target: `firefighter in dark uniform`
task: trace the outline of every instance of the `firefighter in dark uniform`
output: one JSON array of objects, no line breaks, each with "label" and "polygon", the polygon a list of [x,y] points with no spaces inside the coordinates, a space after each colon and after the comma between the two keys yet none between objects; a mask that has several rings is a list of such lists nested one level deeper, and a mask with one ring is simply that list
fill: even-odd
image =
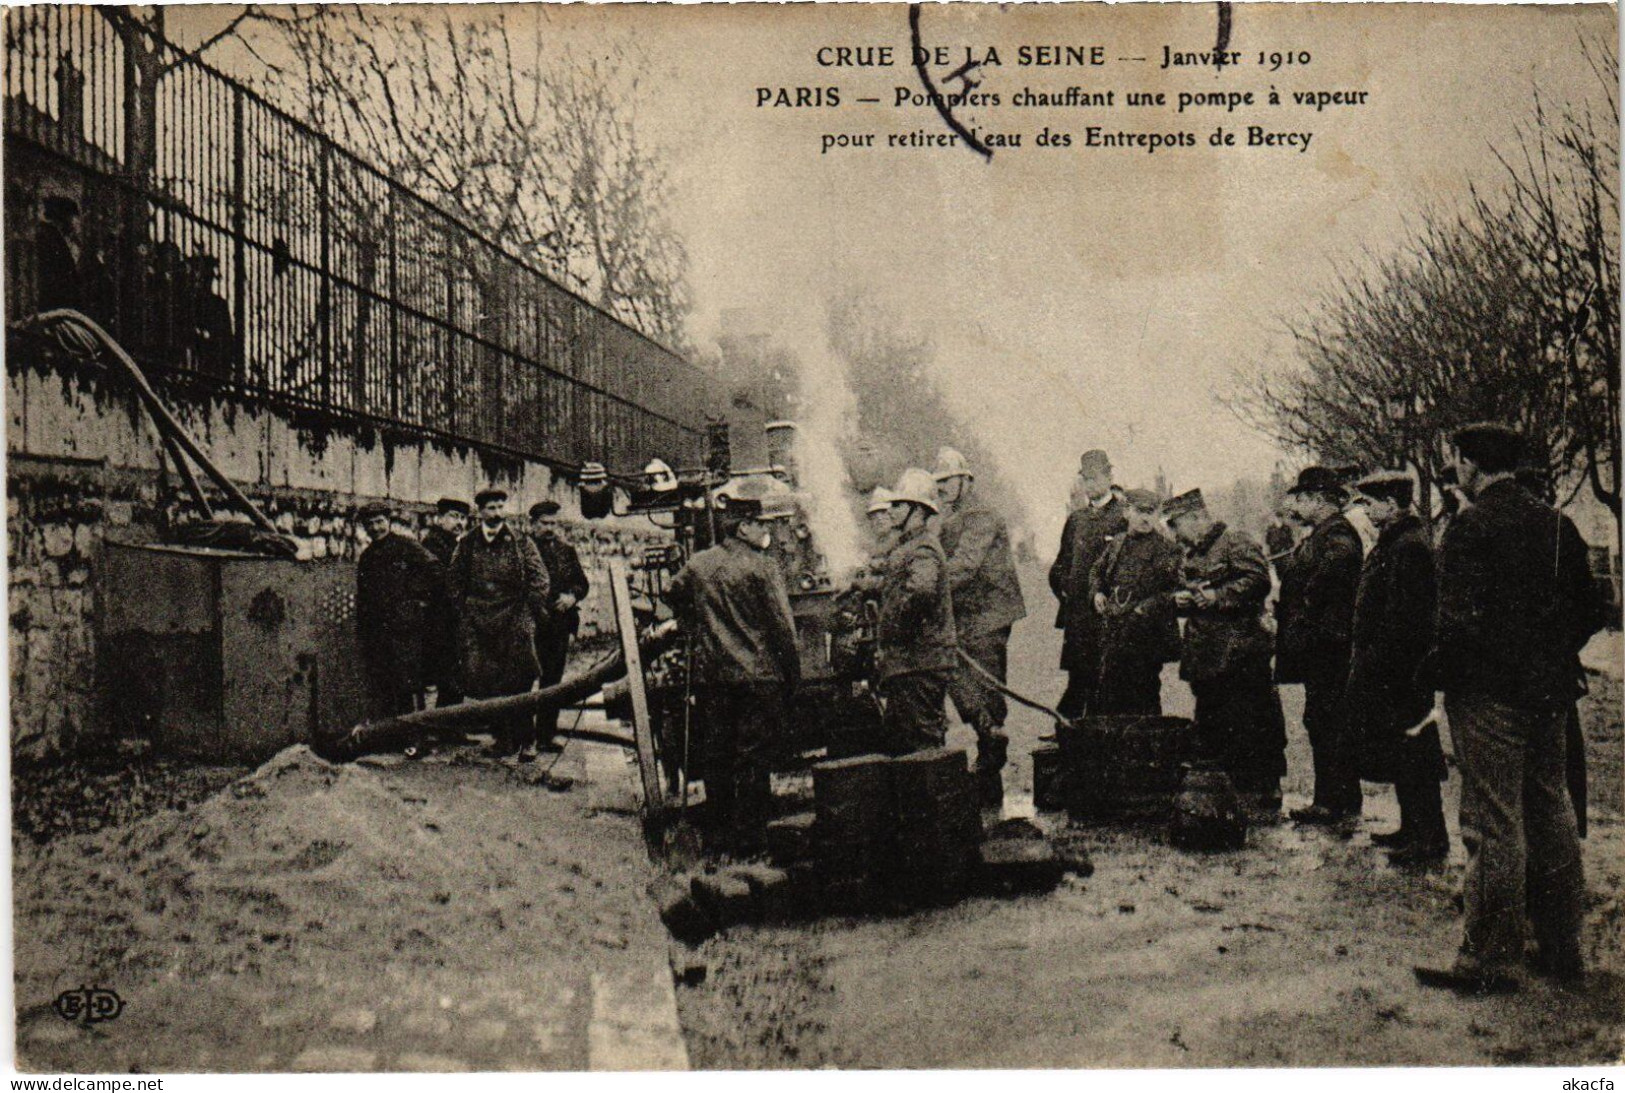
[{"label": "firefighter in dark uniform", "polygon": [[1312,529],[1281,572],[1281,588],[1277,604],[1276,681],[1305,685],[1304,726],[1311,747],[1314,770],[1314,794],[1311,806],[1293,810],[1291,819],[1304,824],[1342,824],[1360,815],[1363,806],[1359,777],[1359,743],[1343,707],[1350,662],[1354,605],[1364,558],[1359,534],[1343,513],[1345,494],[1339,475],[1326,467],[1306,467],[1289,493],[1299,523]]},{"label": "firefighter in dark uniform", "polygon": [[419,542],[393,529],[391,507],[381,501],[364,505],[358,514],[371,541],[358,559],[356,612],[358,640],[370,696],[370,713],[373,718],[395,716],[423,708],[425,689],[432,684],[433,651],[429,621],[443,603],[443,577],[438,563]]},{"label": "firefighter in dark uniform", "polygon": [[1161,512],[1185,550],[1181,573],[1182,587],[1168,597],[1177,612],[1187,619],[1182,641],[1180,677],[1189,683],[1195,699],[1195,717],[1200,757],[1228,772],[1250,815],[1259,820],[1279,818],[1281,777],[1286,773],[1284,720],[1270,668],[1271,646],[1261,615],[1270,589],[1269,564],[1256,541],[1212,518],[1198,489],[1165,501]]},{"label": "firefighter in dark uniform", "polygon": [[1390,859],[1399,864],[1422,864],[1445,860],[1449,849],[1440,786],[1447,773],[1437,724],[1422,725],[1433,705],[1433,686],[1424,665],[1433,643],[1437,591],[1432,543],[1423,520],[1411,510],[1415,486],[1408,473],[1382,470],[1359,480],[1354,487],[1379,535],[1366,559],[1356,600],[1351,661],[1344,712],[1361,743],[1361,774],[1366,781],[1394,784],[1401,822],[1397,831],[1372,835],[1373,845],[1391,847]]},{"label": "firefighter in dark uniform", "polygon": [[1161,530],[1156,517],[1161,498],[1149,490],[1136,489],[1124,492],[1127,530],[1111,538],[1090,576],[1095,610],[1102,616],[1102,662],[1093,714],[1161,716],[1161,673],[1164,664],[1180,657],[1180,634],[1170,595],[1181,587],[1181,551]]},{"label": "firefighter in dark uniform", "polygon": [[[536,620],[546,618],[550,605],[548,572],[529,536],[516,533],[506,522],[507,491],[489,488],[475,495],[480,517],[478,525],[460,540],[448,569],[449,595],[458,626],[458,651],[463,693],[472,698],[498,697],[526,692],[540,675],[534,645]],[[489,754],[499,758],[516,755],[533,729],[531,714],[505,716],[492,727],[495,739]]]},{"label": "firefighter in dark uniform", "polygon": [[793,617],[781,568],[771,553],[772,521],[787,518],[794,511],[749,480],[718,500],[720,542],[694,555],[673,581],[667,597],[681,631],[691,636],[693,653],[690,669],[697,717],[703,733],[699,762],[706,788],[708,843],[717,850],[742,856],[757,852],[763,841],[771,807],[770,771],[773,746],[782,733],[786,702],[800,682],[800,664]]},{"label": "firefighter in dark uniform", "polygon": [[1101,618],[1095,609],[1089,586],[1090,574],[1109,537],[1122,534],[1127,525],[1119,492],[1112,486],[1112,467],[1105,451],[1095,449],[1082,455],[1077,483],[1080,504],[1067,518],[1056,559],[1049,573],[1049,585],[1059,601],[1056,626],[1065,632],[1060,667],[1068,673],[1068,684],[1056,708],[1070,720],[1092,710],[1095,689],[1099,682]]},{"label": "firefighter in dark uniform", "polygon": [[[943,512],[937,535],[945,553],[959,649],[1002,683],[1007,679],[1008,647],[1013,624],[1027,615],[1004,519],[975,499],[975,479],[963,455],[953,448],[941,449],[934,475]],[[950,676],[948,691],[961,720],[972,728],[977,738],[976,774],[983,807],[999,807],[1003,800],[1002,773],[1007,760],[1008,740],[1003,728],[1009,711],[1004,696],[973,668],[961,661]]]},{"label": "firefighter in dark uniform", "polygon": [[891,501],[897,537],[886,557],[878,588],[877,671],[884,712],[882,729],[885,751],[899,755],[943,745],[946,734],[945,705],[949,677],[957,666],[957,642],[947,560],[934,526],[938,511],[935,483],[930,472],[911,467],[900,476]]},{"label": "firefighter in dark uniform", "polygon": [[1471,994],[1515,990],[1522,986],[1527,920],[1538,944],[1535,972],[1561,981],[1576,982],[1585,976],[1581,936],[1585,907],[1585,888],[1576,817],[1567,789],[1564,722],[1577,694],[1572,661],[1603,621],[1584,545],[1573,525],[1517,484],[1513,475],[1523,456],[1523,437],[1503,424],[1485,423],[1465,426],[1453,436],[1459,480],[1473,502],[1453,519],[1440,545],[1438,625],[1434,663],[1462,779],[1461,829],[1469,860],[1463,885],[1464,919],[1461,947],[1451,968],[1417,968],[1421,983]]},{"label": "firefighter in dark uniform", "polygon": [[[570,645],[580,626],[580,604],[588,592],[589,583],[575,547],[562,537],[557,520],[560,509],[559,502],[548,500],[536,503],[530,508],[531,536],[548,572],[552,609],[544,627],[539,622],[536,649],[540,670],[540,686],[546,688],[561,681],[567,664]],[[559,711],[556,706],[537,711],[534,744],[547,745],[557,732]]]}]

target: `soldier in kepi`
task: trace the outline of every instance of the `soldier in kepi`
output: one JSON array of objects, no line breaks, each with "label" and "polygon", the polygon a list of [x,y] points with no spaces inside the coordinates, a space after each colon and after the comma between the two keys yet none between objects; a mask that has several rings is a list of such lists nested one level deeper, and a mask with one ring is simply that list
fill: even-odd
[{"label": "soldier in kepi", "polygon": [[[934,474],[942,515],[937,535],[945,553],[959,651],[1002,683],[1007,679],[1008,648],[1013,624],[1027,615],[1004,519],[979,502],[974,476],[962,454],[953,448],[941,449]],[[983,807],[998,808],[1003,802],[1002,772],[1007,760],[1008,740],[1003,728],[1008,712],[1003,694],[962,659],[950,677],[948,692],[961,720],[973,729],[977,738],[976,776]]]},{"label": "soldier in kepi", "polygon": [[1292,819],[1304,824],[1341,824],[1360,816],[1362,809],[1357,728],[1346,715],[1344,703],[1351,653],[1354,606],[1364,558],[1359,534],[1343,513],[1345,493],[1340,475],[1326,467],[1306,467],[1289,493],[1299,522],[1312,529],[1285,567],[1277,606],[1276,681],[1303,684],[1305,693],[1303,724],[1311,746],[1314,772],[1314,794],[1311,806],[1293,810]]},{"label": "soldier in kepi", "polygon": [[699,762],[706,788],[708,841],[714,849],[744,857],[760,849],[770,817],[772,748],[781,734],[786,704],[800,682],[800,662],[792,613],[781,568],[770,553],[773,521],[790,517],[794,510],[761,480],[751,479],[719,490],[719,543],[696,554],[672,582],[668,597],[680,630],[692,639],[691,677],[695,698],[695,715],[704,732]]},{"label": "soldier in kepi", "polygon": [[943,745],[945,737],[945,703],[949,677],[957,666],[957,642],[946,558],[933,524],[938,511],[935,482],[929,471],[911,467],[900,476],[891,501],[897,537],[886,558],[878,589],[877,672],[884,709],[882,730],[885,750],[900,755]]},{"label": "soldier in kepi", "polygon": [[1083,454],[1074,493],[1078,505],[1067,518],[1056,559],[1049,573],[1049,583],[1060,604],[1055,625],[1064,631],[1060,668],[1068,672],[1068,684],[1057,706],[1058,712],[1072,720],[1092,710],[1100,673],[1100,615],[1096,612],[1089,586],[1090,574],[1109,537],[1121,534],[1127,527],[1123,504],[1112,482],[1112,467],[1105,451],[1095,449]]},{"label": "soldier in kepi", "polygon": [[1182,642],[1180,675],[1193,690],[1199,758],[1227,771],[1251,818],[1263,821],[1280,818],[1280,780],[1285,773],[1285,728],[1279,698],[1271,677],[1271,642],[1261,616],[1270,588],[1269,570],[1262,548],[1247,536],[1212,518],[1198,489],[1165,501],[1162,513],[1185,550],[1182,572],[1183,587],[1168,596],[1176,611],[1187,619]]},{"label": "soldier in kepi", "polygon": [[1091,574],[1091,587],[1095,610],[1102,617],[1100,678],[1092,714],[1161,716],[1161,675],[1164,664],[1180,659],[1180,633],[1170,594],[1180,588],[1181,551],[1160,529],[1157,513],[1161,499],[1150,490],[1136,489],[1124,493],[1127,530],[1111,538]]},{"label": "soldier in kepi", "polygon": [[[559,502],[548,500],[535,503],[530,509],[531,537],[548,572],[552,603],[548,618],[538,621],[536,648],[540,672],[540,686],[545,688],[561,682],[567,664],[570,644],[580,627],[580,603],[588,593],[589,583],[575,547],[563,538],[558,524]],[[535,738],[520,755],[534,754],[536,745],[546,746],[552,741],[558,729],[559,707],[549,707],[538,711],[535,721]]]},{"label": "soldier in kepi", "polygon": [[[448,569],[449,595],[459,628],[458,652],[464,693],[471,698],[497,697],[529,691],[540,674],[534,646],[535,620],[546,617],[550,607],[548,573],[530,537],[515,533],[506,522],[507,491],[499,489],[480,490],[475,499],[480,518],[478,526],[460,540]],[[495,738],[489,754],[498,758],[515,756],[532,730],[532,715],[525,713],[505,717],[491,727]]]},{"label": "soldier in kepi", "polygon": [[370,541],[358,559],[356,613],[359,644],[369,692],[371,718],[397,716],[424,707],[426,689],[433,684],[434,666],[431,620],[443,607],[443,577],[435,558],[416,540],[393,530],[391,506],[384,502],[370,502],[358,512]]}]

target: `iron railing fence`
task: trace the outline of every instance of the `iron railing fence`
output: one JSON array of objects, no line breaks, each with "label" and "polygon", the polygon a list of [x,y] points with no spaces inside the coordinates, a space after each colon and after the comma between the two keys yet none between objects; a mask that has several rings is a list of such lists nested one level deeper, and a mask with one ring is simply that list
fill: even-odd
[{"label": "iron railing fence", "polygon": [[159,375],[277,404],[388,426],[567,467],[593,460],[634,471],[653,456],[690,464],[700,458],[709,399],[707,377],[678,356],[569,291],[247,88],[153,36],[119,9],[35,5],[5,15],[7,315],[16,318],[53,306],[81,306]]}]

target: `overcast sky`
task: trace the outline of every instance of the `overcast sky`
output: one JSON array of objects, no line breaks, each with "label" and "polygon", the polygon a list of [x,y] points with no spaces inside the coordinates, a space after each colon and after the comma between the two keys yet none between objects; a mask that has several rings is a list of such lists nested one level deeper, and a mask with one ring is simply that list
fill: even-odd
[{"label": "overcast sky", "polygon": [[[1578,50],[1581,37],[1614,37],[1613,7],[1236,4],[1231,44],[1248,64],[1223,71],[1157,68],[1163,51],[1212,48],[1216,4],[1156,5],[926,6],[924,41],[952,48],[997,46],[1007,64],[986,71],[982,91],[1000,93],[1006,106],[960,113],[985,128],[1026,132],[1025,146],[985,161],[962,148],[820,152],[821,133],[945,132],[930,107],[891,108],[894,87],[919,88],[908,58],[907,7],[871,5],[577,7],[549,14],[548,23],[579,50],[612,27],[631,34],[650,59],[640,126],[670,154],[679,199],[673,214],[692,255],[696,342],[713,338],[721,312],[744,307],[794,343],[820,328],[818,305],[837,286],[856,285],[884,305],[900,326],[933,334],[943,388],[1038,512],[1059,509],[1082,449],[1109,448],[1124,484],[1148,484],[1160,466],[1177,489],[1266,475],[1282,455],[1215,402],[1235,371],[1288,355],[1278,319],[1299,311],[1341,261],[1400,242],[1404,219],[1427,203],[1459,199],[1470,179],[1495,184],[1500,170],[1491,152],[1532,116],[1535,87],[1555,105],[1593,93],[1596,82]],[[1368,105],[1315,112],[1297,107],[1174,114],[1171,109],[1010,109],[1009,100],[1023,85],[1057,92],[1074,83],[1092,91],[1254,90],[1368,91]],[[1244,134],[1248,124],[1314,133],[1309,149],[1079,150],[1084,127],[1207,134],[1220,123]],[[1018,68],[1019,44],[1102,45],[1109,63],[1095,68]],[[839,108],[757,108],[756,88],[839,86]],[[820,68],[814,57],[823,46],[892,46],[895,65],[879,69]],[[1268,74],[1252,64],[1260,50],[1308,50],[1311,64]],[[1032,139],[1044,125],[1073,133],[1072,149],[1040,150]]]}]

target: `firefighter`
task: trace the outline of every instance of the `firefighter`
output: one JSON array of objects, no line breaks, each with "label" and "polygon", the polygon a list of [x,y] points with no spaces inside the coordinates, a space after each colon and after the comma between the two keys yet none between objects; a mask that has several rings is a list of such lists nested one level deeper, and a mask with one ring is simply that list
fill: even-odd
[{"label": "firefighter", "polygon": [[1100,668],[1100,617],[1095,610],[1089,587],[1089,575],[1109,536],[1120,535],[1127,527],[1119,491],[1112,485],[1112,468],[1106,452],[1096,449],[1083,454],[1073,493],[1078,505],[1067,518],[1057,556],[1049,575],[1050,586],[1060,603],[1055,626],[1065,632],[1060,667],[1068,672],[1068,683],[1057,710],[1071,720],[1091,711]]},{"label": "firefighter", "polygon": [[[1002,683],[1007,679],[1008,648],[1013,624],[1026,616],[1025,604],[1015,568],[1006,521],[975,498],[975,478],[963,454],[952,448],[942,448],[934,472],[939,502],[944,510],[937,533],[947,559],[948,582],[954,613],[954,626],[960,651]],[[998,808],[1003,802],[1002,772],[1007,760],[1008,739],[1003,729],[1008,712],[1004,696],[962,658],[949,678],[948,693],[961,720],[972,728],[977,738],[976,776],[983,807]]]},{"label": "firefighter", "polygon": [[371,715],[376,718],[399,715],[423,708],[425,688],[432,683],[433,649],[429,620],[442,601],[442,573],[433,556],[417,541],[393,530],[391,506],[383,502],[370,502],[358,512],[370,541],[358,559],[356,613],[358,638],[371,701]]},{"label": "firefighter", "polygon": [[932,472],[911,467],[900,475],[891,504],[897,537],[886,558],[880,579],[877,633],[877,670],[884,707],[883,730],[886,750],[899,755],[942,745],[945,738],[945,703],[949,678],[957,663],[957,641],[946,557],[934,527],[939,510]]},{"label": "firefighter", "polygon": [[[497,697],[529,691],[540,674],[534,646],[536,619],[545,618],[549,609],[549,577],[532,540],[509,527],[506,520],[507,491],[492,488],[480,491],[474,499],[480,515],[479,525],[460,540],[448,569],[449,594],[458,625],[458,648],[463,692],[473,698]],[[488,754],[499,759],[517,755],[533,724],[530,713],[505,717],[493,727],[495,739]]]},{"label": "firefighter", "polygon": [[1285,727],[1278,694],[1270,673],[1270,641],[1261,616],[1270,588],[1269,569],[1262,548],[1246,535],[1213,519],[1198,488],[1164,502],[1161,512],[1185,550],[1182,572],[1183,587],[1168,596],[1175,610],[1187,619],[1182,641],[1180,677],[1189,683],[1195,699],[1195,718],[1200,756],[1228,772],[1251,817],[1261,821],[1279,819],[1281,778],[1285,773]]},{"label": "firefighter", "polygon": [[1277,608],[1276,682],[1303,683],[1305,694],[1303,723],[1311,748],[1314,772],[1314,795],[1310,806],[1293,810],[1291,819],[1302,824],[1347,824],[1362,812],[1357,727],[1345,716],[1344,701],[1351,655],[1354,608],[1364,556],[1360,535],[1344,514],[1345,494],[1339,475],[1326,467],[1306,467],[1288,493],[1299,523],[1312,529],[1284,570]]},{"label": "firefighter", "polygon": [[1127,530],[1111,538],[1090,576],[1095,611],[1102,617],[1102,658],[1094,710],[1097,714],[1161,716],[1161,669],[1165,663],[1179,659],[1179,630],[1169,595],[1180,587],[1181,551],[1163,534],[1156,516],[1161,499],[1150,490],[1136,489],[1124,492]]},{"label": "firefighter", "polygon": [[[580,603],[588,593],[589,583],[575,547],[560,535],[557,517],[561,507],[557,501],[545,500],[532,505],[529,512],[531,537],[548,572],[552,606],[547,618],[538,621],[536,640],[540,687],[546,688],[561,681],[567,664],[570,644],[580,627]],[[536,746],[548,744],[557,732],[559,707],[538,710],[535,721],[535,738],[521,753],[521,759],[535,758]]]},{"label": "firefighter", "polygon": [[720,851],[746,857],[762,845],[771,804],[770,768],[773,745],[782,734],[786,703],[800,682],[800,663],[792,613],[781,569],[769,551],[773,542],[771,522],[791,516],[792,508],[753,481],[748,481],[718,501],[719,543],[696,554],[674,579],[667,598],[680,628],[692,637],[691,677],[698,719],[704,733],[700,764],[707,792],[708,841]]}]

